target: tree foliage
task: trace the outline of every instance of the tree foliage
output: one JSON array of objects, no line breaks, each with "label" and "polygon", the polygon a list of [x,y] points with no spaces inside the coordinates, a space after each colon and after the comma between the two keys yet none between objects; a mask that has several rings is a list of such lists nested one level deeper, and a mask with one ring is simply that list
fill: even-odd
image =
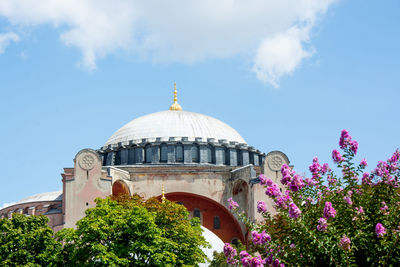
[{"label": "tree foliage", "polygon": [[208,246],[202,234],[199,220],[188,220],[188,212],[184,206],[166,200],[162,203],[155,199],[146,200],[135,194],[132,198],[127,196],[116,198],[96,199],[96,207],[86,211],[86,216],[77,222],[77,229],[62,229],[56,236],[65,243],[63,251],[64,261],[68,265],[76,264],[86,266],[180,266],[189,265],[194,266],[205,261],[206,257],[200,246]]},{"label": "tree foliage", "polygon": [[[400,172],[399,168],[400,152],[396,151],[387,161],[379,162],[377,167],[370,173],[364,171],[367,164],[365,158],[359,163],[354,163],[354,158],[358,149],[358,143],[354,141],[347,131],[343,129],[339,143],[343,155],[337,150],[332,151],[332,157],[337,168],[341,171],[341,175],[336,175],[326,163],[321,165],[316,157],[309,169],[312,174],[308,177],[303,177],[286,165],[281,168],[282,178],[281,182],[285,188],[284,193],[280,192],[278,185],[268,178],[262,175],[260,177],[261,184],[265,187],[267,195],[272,198],[277,214],[273,216],[265,210],[265,202],[259,201],[258,210],[263,216],[265,220],[258,224],[247,223],[251,233],[251,240],[248,251],[243,250],[239,253],[230,244],[226,244],[224,250],[227,261],[230,265],[252,266],[281,266],[285,265],[316,266],[347,266],[351,265],[366,266],[398,266],[400,262]],[[245,219],[245,215],[238,212],[235,203],[231,203],[232,209]]]},{"label": "tree foliage", "polygon": [[53,238],[54,233],[48,225],[48,218],[44,216],[27,216],[20,214],[13,214],[11,219],[5,218],[0,220],[0,266],[56,266],[61,264],[60,256],[61,254],[61,243]]},{"label": "tree foliage", "polygon": [[55,234],[47,224],[49,219],[44,216],[28,216],[20,214],[14,214],[12,219],[5,218],[0,220],[0,266],[196,266],[201,262],[205,262],[206,256],[201,248],[209,246],[203,237],[198,218],[190,220],[188,212],[184,206],[166,200],[162,202],[155,198],[146,201],[137,194],[131,197],[125,196],[96,199],[96,207],[86,210],[86,216],[77,222],[76,229],[64,229]]}]

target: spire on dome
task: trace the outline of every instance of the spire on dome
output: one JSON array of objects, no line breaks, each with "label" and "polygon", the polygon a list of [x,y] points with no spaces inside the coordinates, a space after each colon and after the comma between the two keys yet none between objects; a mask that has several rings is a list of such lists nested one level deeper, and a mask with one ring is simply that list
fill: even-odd
[{"label": "spire on dome", "polygon": [[172,110],[177,111],[182,110],[182,107],[178,104],[177,99],[177,94],[176,83],[174,83],[174,103],[170,106],[169,110]]}]

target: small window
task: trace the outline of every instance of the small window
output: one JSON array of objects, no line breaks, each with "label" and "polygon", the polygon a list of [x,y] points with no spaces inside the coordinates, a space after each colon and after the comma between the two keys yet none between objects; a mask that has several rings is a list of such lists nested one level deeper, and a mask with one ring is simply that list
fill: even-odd
[{"label": "small window", "polygon": [[176,148],[176,162],[183,162],[183,146],[181,145],[177,145]]},{"label": "small window", "polygon": [[213,151],[211,146],[207,146],[207,162],[209,163],[213,163],[213,158],[212,153]]},{"label": "small window", "polygon": [[145,151],[146,163],[151,163],[152,161],[152,148],[151,146],[147,146]]},{"label": "small window", "polygon": [[162,144],[161,147],[161,157],[160,161],[163,162],[167,162],[168,158],[168,149],[166,144]]},{"label": "small window", "polygon": [[218,216],[214,216],[214,229],[220,229],[220,217]]},{"label": "small window", "polygon": [[115,165],[120,165],[121,163],[121,153],[122,153],[120,149],[119,151],[117,151],[115,158]]},{"label": "small window", "polygon": [[199,149],[197,145],[193,145],[191,149],[192,158],[192,162],[199,162]]},{"label": "small window", "polygon": [[195,208],[193,212],[193,217],[196,217],[201,218],[200,210],[197,208]]},{"label": "small window", "polygon": [[239,245],[239,239],[235,237],[231,240],[231,244],[236,246]]}]

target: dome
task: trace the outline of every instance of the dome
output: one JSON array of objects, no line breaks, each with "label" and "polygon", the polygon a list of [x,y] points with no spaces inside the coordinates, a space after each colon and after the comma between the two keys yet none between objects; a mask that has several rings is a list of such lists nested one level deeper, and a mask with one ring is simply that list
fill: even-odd
[{"label": "dome", "polygon": [[228,125],[217,119],[198,113],[179,110],[167,110],[143,116],[133,120],[121,128],[109,138],[105,145],[109,145],[134,140],[161,138],[161,141],[168,141],[170,137],[181,138],[186,136],[189,140],[193,140],[196,138],[201,138],[205,141],[209,138],[213,138],[216,140],[224,139],[229,142],[234,142],[246,144],[245,140],[240,135],[238,132]]}]

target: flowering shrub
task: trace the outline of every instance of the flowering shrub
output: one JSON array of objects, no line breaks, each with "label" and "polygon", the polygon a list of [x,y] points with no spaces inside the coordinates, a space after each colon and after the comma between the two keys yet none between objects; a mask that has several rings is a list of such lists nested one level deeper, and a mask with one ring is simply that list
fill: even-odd
[{"label": "flowering shrub", "polygon": [[225,253],[228,263],[234,266],[299,266],[339,265],[343,266],[354,265],[362,266],[379,265],[400,266],[400,173],[399,164],[400,154],[398,150],[386,161],[381,161],[371,173],[364,172],[368,162],[364,159],[359,163],[353,163],[358,149],[358,142],[352,139],[348,131],[342,130],[339,145],[341,152],[335,149],[332,153],[333,162],[342,173],[336,176],[327,163],[320,165],[318,158],[314,158],[310,167],[311,177],[303,177],[286,165],[281,167],[283,192],[281,192],[278,185],[264,175],[260,175],[260,182],[265,188],[265,194],[272,199],[277,213],[273,217],[266,209],[265,202],[259,201],[257,207],[258,212],[264,217],[264,221],[256,224],[251,222],[237,209],[238,205],[230,200],[230,208],[245,222],[251,233],[247,251],[237,252],[229,243],[225,244]]}]

